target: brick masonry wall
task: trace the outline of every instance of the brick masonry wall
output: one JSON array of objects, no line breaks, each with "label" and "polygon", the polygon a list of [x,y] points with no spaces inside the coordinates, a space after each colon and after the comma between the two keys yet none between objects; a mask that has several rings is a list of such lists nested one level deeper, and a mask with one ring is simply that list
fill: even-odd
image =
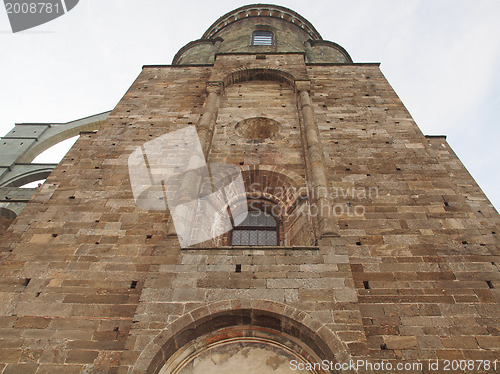
[{"label": "brick masonry wall", "polygon": [[[338,339],[338,358],[346,357],[396,360],[407,359],[452,358],[499,359],[498,300],[498,214],[443,139],[424,137],[378,68],[372,65],[326,66],[305,66],[302,55],[270,55],[266,60],[234,55],[218,57],[213,67],[145,68],[97,134],[83,135],[10,228],[0,244],[1,264],[0,317],[0,373],[70,373],[89,372],[128,373],[133,367],[142,373],[148,365],[139,359],[143,353],[184,320],[206,306],[225,301],[237,303],[242,300],[256,307],[263,299],[274,303],[281,314],[289,313],[283,304],[310,316],[319,332],[322,327]],[[197,123],[204,109],[206,81],[219,81],[230,72],[243,67],[277,68],[312,82],[311,97],[324,151],[333,201],[340,213],[337,219],[341,237],[319,240],[317,248],[260,250],[239,249],[181,250],[176,238],[167,236],[168,212],[137,209],[131,192],[127,164],[128,156],[137,146],[175,129]],[[294,126],[300,116],[293,91],[277,83],[256,81],[230,85],[222,95],[210,161],[278,164],[305,179],[304,148]],[[255,154],[243,140],[228,133],[238,118],[245,118],[240,109],[252,116],[268,114],[282,122],[284,136]],[[364,208],[353,214],[348,208]],[[237,264],[241,264],[241,273],[234,272]]]},{"label": "brick masonry wall", "polygon": [[147,70],[140,75],[97,134],[87,134],[80,138],[9,230],[1,244],[1,320],[0,368],[6,372],[80,373],[84,368],[90,372],[115,372],[120,362],[128,362],[127,354],[122,352],[130,346],[129,332],[134,325],[134,317],[147,276],[151,270],[152,285],[166,281],[167,276],[154,273],[161,264],[175,263],[179,252],[171,252],[166,242],[166,213],[142,211],[136,207],[131,191],[127,163],[128,156],[136,146],[190,122],[196,123],[202,110],[208,70],[185,68],[173,71],[158,69]]},{"label": "brick masonry wall", "polygon": [[[284,83],[257,81],[231,85],[226,89],[222,98],[209,161],[237,164],[242,161],[249,165],[281,165],[305,178],[305,169],[296,101],[294,90]],[[278,122],[281,126],[280,132],[271,138],[264,139],[258,143],[254,143],[250,140],[238,134],[235,127],[242,120],[254,117],[263,117],[270,118]]]},{"label": "brick masonry wall", "polygon": [[[308,71],[313,80],[313,99],[330,173],[330,183],[338,206],[340,234],[346,241],[365,331],[370,351],[369,356],[375,359],[499,359],[499,303],[498,230],[500,221],[498,214],[443,138],[425,138],[377,67],[329,67],[309,66]],[[364,207],[364,214],[349,209],[349,205]]]},{"label": "brick masonry wall", "polygon": [[6,218],[0,216],[0,237],[7,228],[13,221]]}]

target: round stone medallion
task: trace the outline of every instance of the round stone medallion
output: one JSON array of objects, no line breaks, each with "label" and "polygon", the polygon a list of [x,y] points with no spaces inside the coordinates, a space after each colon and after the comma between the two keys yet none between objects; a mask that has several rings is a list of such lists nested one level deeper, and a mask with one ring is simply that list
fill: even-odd
[{"label": "round stone medallion", "polygon": [[266,139],[271,139],[278,135],[282,129],[280,123],[272,119],[264,117],[255,117],[251,118],[248,118],[241,121],[236,124],[235,130],[238,135],[247,139],[252,140],[262,141]]}]

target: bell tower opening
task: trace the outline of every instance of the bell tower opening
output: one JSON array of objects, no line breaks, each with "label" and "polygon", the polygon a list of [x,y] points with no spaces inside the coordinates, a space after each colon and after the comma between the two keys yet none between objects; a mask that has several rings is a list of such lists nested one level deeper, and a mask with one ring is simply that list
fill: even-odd
[{"label": "bell tower opening", "polygon": [[274,43],[274,36],[272,32],[263,30],[257,30],[259,31],[254,31],[252,34],[252,45],[257,45],[272,46]]}]

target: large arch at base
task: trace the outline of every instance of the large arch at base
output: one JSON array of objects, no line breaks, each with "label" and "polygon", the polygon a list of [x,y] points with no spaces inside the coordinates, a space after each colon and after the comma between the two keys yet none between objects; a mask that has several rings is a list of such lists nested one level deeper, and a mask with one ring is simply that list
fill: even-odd
[{"label": "large arch at base", "polygon": [[[227,332],[236,327],[246,327],[249,335],[254,336],[251,330],[257,329],[266,332],[272,341],[272,335],[284,337],[291,337],[294,341],[310,350],[317,360],[327,360],[331,362],[337,362],[346,361],[349,357],[346,347],[336,335],[324,325],[320,323],[308,314],[291,306],[269,300],[226,300],[210,304],[196,309],[184,315],[173,322],[153,339],[146,347],[134,365],[132,373],[165,374],[164,365],[181,350],[202,336],[211,336],[210,344],[228,338]],[[335,371],[318,371],[318,373],[330,373]]]}]

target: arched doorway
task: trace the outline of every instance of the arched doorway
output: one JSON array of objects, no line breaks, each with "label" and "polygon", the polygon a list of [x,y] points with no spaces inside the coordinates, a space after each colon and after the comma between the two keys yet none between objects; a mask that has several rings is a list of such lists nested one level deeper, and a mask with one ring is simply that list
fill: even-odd
[{"label": "arched doorway", "polygon": [[[165,374],[210,373],[220,374],[238,372],[261,374],[272,373],[315,373],[320,374],[337,373],[330,368],[348,356],[345,346],[335,334],[306,313],[288,305],[266,300],[225,300],[203,306],[179,318],[166,329],[158,334],[146,347],[134,366],[133,373]],[[324,361],[331,363],[329,368],[324,367]],[[249,369],[244,372],[243,367]]]},{"label": "arched doorway", "polygon": [[304,343],[288,334],[271,329],[247,325],[245,326],[236,326],[222,329],[203,335],[189,343],[177,351],[164,365],[158,374],[232,374],[236,373],[255,374],[277,374],[306,373],[317,374],[326,372],[321,369],[321,359]]}]

